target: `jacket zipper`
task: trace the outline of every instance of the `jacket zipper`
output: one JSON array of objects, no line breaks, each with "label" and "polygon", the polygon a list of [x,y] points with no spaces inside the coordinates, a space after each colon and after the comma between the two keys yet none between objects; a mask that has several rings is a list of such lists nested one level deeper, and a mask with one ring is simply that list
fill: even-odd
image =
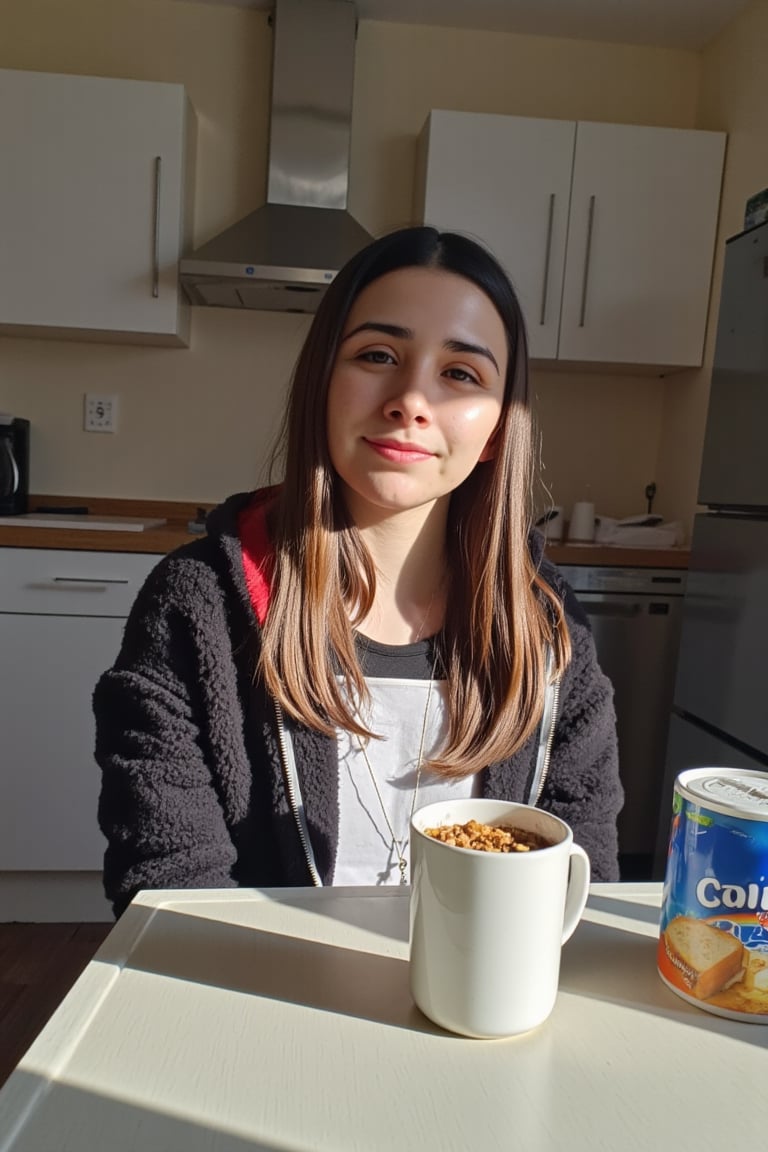
[{"label": "jacket zipper", "polygon": [[560,680],[551,680],[554,664],[554,653],[552,647],[548,646],[546,657],[545,677],[546,685],[544,703],[542,712],[541,727],[533,778],[526,803],[535,807],[540,800],[548,774],[557,717],[560,687]]},{"label": "jacket zipper", "polygon": [[288,799],[296,824],[308,869],[314,886],[323,886],[316,864],[310,840],[293,752],[285,727],[283,711],[279,702],[275,700],[274,703],[284,782]]},{"label": "jacket zipper", "polygon": [[543,764],[536,795],[532,802],[532,806],[536,806],[540,799],[547,779],[556,726],[560,689],[560,679],[552,683],[552,710],[549,730],[547,738]]}]

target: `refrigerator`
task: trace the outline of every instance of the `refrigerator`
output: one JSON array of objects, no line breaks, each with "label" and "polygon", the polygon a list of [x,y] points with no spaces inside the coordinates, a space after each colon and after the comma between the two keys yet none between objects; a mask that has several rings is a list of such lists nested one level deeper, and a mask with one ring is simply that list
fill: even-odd
[{"label": "refrigerator", "polygon": [[768,772],[768,227],[768,222],[727,240],[710,395],[698,495],[699,504],[707,510],[695,516],[670,725],[668,735],[654,865],[654,878],[663,879],[669,833],[674,778],[688,767],[743,767]]}]

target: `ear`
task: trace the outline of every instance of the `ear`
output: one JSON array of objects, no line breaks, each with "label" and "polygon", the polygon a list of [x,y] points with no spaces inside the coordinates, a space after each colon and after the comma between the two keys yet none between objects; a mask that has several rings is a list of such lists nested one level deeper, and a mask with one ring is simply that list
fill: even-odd
[{"label": "ear", "polygon": [[498,426],[487,441],[478,458],[478,463],[489,462],[495,458],[497,446]]}]

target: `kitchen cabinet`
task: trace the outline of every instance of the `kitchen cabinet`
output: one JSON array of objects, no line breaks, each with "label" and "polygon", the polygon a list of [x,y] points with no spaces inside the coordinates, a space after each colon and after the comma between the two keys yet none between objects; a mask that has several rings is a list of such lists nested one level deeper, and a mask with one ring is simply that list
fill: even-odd
[{"label": "kitchen cabinet", "polygon": [[531,357],[548,361],[677,367],[698,366],[702,361],[725,143],[723,133],[627,125],[563,121],[436,110],[430,114],[418,142],[415,211],[418,218],[437,227],[467,232],[487,244],[504,264],[518,292],[527,322]]},{"label": "kitchen cabinet", "polygon": [[194,116],[183,87],[176,84],[0,69],[0,152],[3,174],[0,184],[0,333],[150,343],[189,344],[189,307],[179,289],[177,267],[182,248],[188,244],[194,155]]},{"label": "kitchen cabinet", "polygon": [[2,758],[0,762],[0,872],[101,872],[105,844],[96,822],[101,773],[93,756],[95,734],[91,698],[97,679],[114,661],[121,641],[124,623],[137,591],[159,558],[153,555],[18,548],[0,550],[0,732],[2,736]]},{"label": "kitchen cabinet", "polygon": [[518,292],[529,329],[532,355],[552,360],[557,357],[561,295],[565,259],[572,166],[576,129],[574,122],[473,113],[433,111],[420,138],[417,175],[417,214],[425,223],[469,233],[485,242],[505,266]]}]

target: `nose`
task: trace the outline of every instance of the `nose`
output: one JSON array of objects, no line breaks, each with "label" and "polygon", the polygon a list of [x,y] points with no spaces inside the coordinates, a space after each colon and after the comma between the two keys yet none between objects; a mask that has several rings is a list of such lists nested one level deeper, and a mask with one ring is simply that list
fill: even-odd
[{"label": "nose", "polygon": [[431,423],[432,415],[425,382],[420,371],[415,369],[400,372],[396,382],[384,403],[383,410],[387,419],[394,422],[406,424],[414,423],[421,426]]}]

